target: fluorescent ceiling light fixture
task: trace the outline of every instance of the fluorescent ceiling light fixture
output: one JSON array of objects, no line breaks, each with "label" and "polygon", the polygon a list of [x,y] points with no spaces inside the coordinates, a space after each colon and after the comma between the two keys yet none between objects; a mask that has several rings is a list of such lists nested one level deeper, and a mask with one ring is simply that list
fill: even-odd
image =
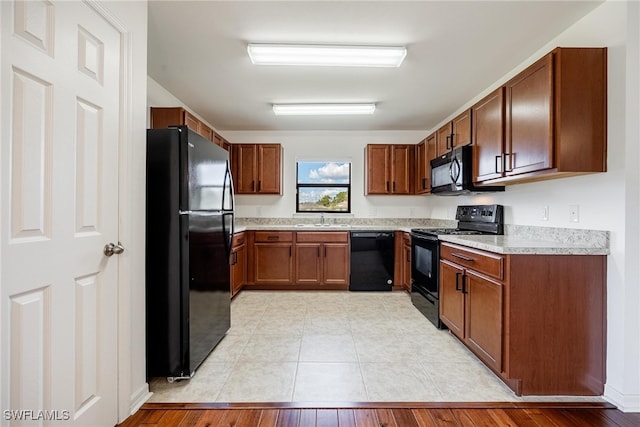
[{"label": "fluorescent ceiling light fixture", "polygon": [[273,110],[276,115],[342,115],[365,114],[373,114],[375,110],[375,104],[371,103],[366,104],[273,104]]},{"label": "fluorescent ceiling light fixture", "polygon": [[401,46],[357,46],[335,45],[309,45],[275,44],[249,44],[247,48],[249,56],[253,64],[260,65],[292,65],[315,66],[343,66],[366,67],[399,67],[406,56],[406,48]]}]

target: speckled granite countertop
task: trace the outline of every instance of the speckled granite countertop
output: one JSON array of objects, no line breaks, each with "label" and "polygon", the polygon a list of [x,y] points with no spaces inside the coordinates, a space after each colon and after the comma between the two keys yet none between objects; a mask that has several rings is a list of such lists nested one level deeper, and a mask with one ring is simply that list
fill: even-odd
[{"label": "speckled granite countertop", "polygon": [[441,241],[453,243],[501,254],[540,254],[571,255],[609,255],[609,248],[597,246],[592,243],[580,242],[562,242],[551,240],[543,240],[527,239],[508,235],[496,236],[483,235],[461,236],[453,236],[447,235],[438,237]]},{"label": "speckled granite countertop", "polygon": [[[482,235],[440,235],[439,240],[503,254],[545,254],[568,255],[609,255],[609,231],[505,225],[505,234],[500,236]],[[458,222],[451,220],[409,219],[349,219],[322,225],[317,224],[314,220],[305,220],[286,218],[241,218],[236,221],[236,232],[249,230],[330,231],[346,231],[369,230],[392,231],[398,230],[408,232],[413,228],[427,228],[456,227]]]}]

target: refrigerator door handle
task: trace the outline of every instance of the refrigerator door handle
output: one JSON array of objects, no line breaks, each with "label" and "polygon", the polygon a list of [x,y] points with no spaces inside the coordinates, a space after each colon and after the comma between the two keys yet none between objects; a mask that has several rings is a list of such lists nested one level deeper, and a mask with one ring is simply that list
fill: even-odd
[{"label": "refrigerator door handle", "polygon": [[[234,223],[234,215],[232,212],[222,213],[223,220],[222,223],[224,238],[225,247],[227,259],[229,259],[231,255],[233,243],[233,238],[235,230]],[[226,217],[231,216],[231,226],[229,230],[227,230],[226,225]]]},{"label": "refrigerator door handle", "polygon": [[[221,210],[226,211],[234,211],[235,200],[234,199],[234,192],[233,181],[228,161],[227,164],[223,185],[222,202]],[[228,208],[226,205],[228,201],[224,198],[229,197],[229,202],[230,206]]]}]

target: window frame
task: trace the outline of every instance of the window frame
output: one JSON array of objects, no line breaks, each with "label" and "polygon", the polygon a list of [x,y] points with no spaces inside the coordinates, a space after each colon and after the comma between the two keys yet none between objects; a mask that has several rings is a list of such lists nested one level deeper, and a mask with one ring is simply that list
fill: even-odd
[{"label": "window frame", "polygon": [[[352,168],[352,162],[345,160],[296,160],[296,213],[320,213],[343,214],[350,214],[351,212]],[[347,209],[338,211],[329,209],[321,210],[300,210],[300,188],[337,188],[346,189],[347,193]],[[348,183],[299,183],[299,163],[345,163],[349,165],[349,170]]]}]

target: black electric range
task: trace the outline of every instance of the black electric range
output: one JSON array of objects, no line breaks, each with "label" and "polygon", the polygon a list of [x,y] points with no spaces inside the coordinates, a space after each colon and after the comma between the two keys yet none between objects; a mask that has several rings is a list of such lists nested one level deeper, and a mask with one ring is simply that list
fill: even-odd
[{"label": "black electric range", "polygon": [[479,235],[484,234],[499,235],[503,234],[504,229],[503,213],[504,209],[502,205],[468,205],[457,207],[456,216],[459,225],[455,228],[417,228],[411,230],[412,241],[411,264],[412,302],[435,326],[441,329],[447,328],[439,319],[439,276],[440,242],[437,236],[446,235]]}]

